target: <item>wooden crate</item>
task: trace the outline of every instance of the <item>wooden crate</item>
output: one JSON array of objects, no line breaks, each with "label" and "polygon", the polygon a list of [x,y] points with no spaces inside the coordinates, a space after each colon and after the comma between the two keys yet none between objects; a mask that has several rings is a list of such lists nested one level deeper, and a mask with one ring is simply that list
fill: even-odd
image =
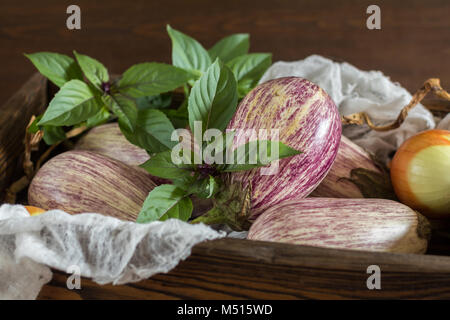
[{"label": "wooden crate", "polygon": [[[311,298],[315,299],[390,298],[450,298],[450,239],[444,232],[449,229],[444,223],[433,223],[434,229],[428,255],[380,253],[320,248],[305,246],[232,239],[223,239],[204,242],[194,247],[191,256],[167,274],[159,274],[138,283],[118,286],[109,285],[101,286],[87,279],[82,279],[80,290],[69,290],[66,286],[67,275],[56,270],[52,281],[44,287],[39,296],[40,299],[249,299],[296,299]],[[23,152],[23,137],[26,126],[32,114],[40,114],[46,107],[49,94],[47,82],[42,76],[36,74],[2,107],[0,121],[0,193],[4,190],[20,172],[21,156]],[[367,268],[371,265],[378,265],[381,270],[381,290],[368,290],[366,282],[368,277]]]}]

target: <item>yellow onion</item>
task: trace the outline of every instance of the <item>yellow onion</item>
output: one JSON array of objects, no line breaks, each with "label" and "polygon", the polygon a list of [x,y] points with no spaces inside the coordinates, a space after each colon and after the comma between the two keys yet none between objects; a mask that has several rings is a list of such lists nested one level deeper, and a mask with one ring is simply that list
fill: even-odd
[{"label": "yellow onion", "polygon": [[446,130],[429,130],[420,133],[405,141],[397,151],[391,163],[391,177],[393,186],[396,194],[401,202],[431,218],[450,218],[450,131]]}]

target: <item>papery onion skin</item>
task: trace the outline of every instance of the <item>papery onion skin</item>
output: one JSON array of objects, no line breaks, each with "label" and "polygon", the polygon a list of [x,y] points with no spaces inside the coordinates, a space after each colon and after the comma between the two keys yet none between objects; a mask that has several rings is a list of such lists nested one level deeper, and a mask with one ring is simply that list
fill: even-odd
[{"label": "papery onion skin", "polygon": [[450,131],[446,130],[429,130],[420,133],[410,138],[403,143],[397,151],[391,163],[391,179],[396,194],[400,201],[414,209],[431,218],[450,218]]},{"label": "papery onion skin", "polygon": [[280,203],[270,208],[258,217],[249,230],[248,239],[252,240],[269,241],[330,248],[401,253],[426,253],[430,231],[430,226],[427,220],[408,207],[398,202],[384,199],[344,199],[322,198],[307,198],[305,199],[295,199]]},{"label": "papery onion skin", "polygon": [[47,210],[60,209],[72,214],[91,212],[115,217],[124,220],[135,221],[144,201],[149,193],[156,185],[149,174],[121,162],[93,152],[74,150],[57,155],[44,164],[34,177],[28,191],[28,204]]},{"label": "papery onion skin", "polygon": [[235,181],[239,181],[246,185],[250,182],[252,187],[250,220],[254,220],[263,211],[273,205],[287,199],[305,197],[314,190],[326,175],[331,167],[338,151],[342,128],[339,114],[336,105],[325,91],[315,84],[305,79],[297,77],[287,77],[271,80],[259,85],[249,92],[239,105],[237,110],[227,129],[253,129],[257,131],[261,129],[279,129],[279,140],[292,148],[303,152],[298,155],[280,160],[278,173],[271,175],[260,175],[260,169],[234,173],[231,175]]}]

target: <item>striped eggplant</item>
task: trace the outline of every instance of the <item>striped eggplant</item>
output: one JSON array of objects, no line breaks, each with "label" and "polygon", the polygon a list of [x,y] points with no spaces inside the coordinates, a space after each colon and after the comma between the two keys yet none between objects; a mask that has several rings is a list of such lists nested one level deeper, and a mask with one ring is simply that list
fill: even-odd
[{"label": "striped eggplant", "polygon": [[143,203],[149,193],[156,185],[148,174],[124,163],[96,153],[78,150],[62,153],[51,159],[37,172],[30,185],[28,192],[28,204],[48,210],[53,209],[60,209],[73,214],[87,212],[99,213],[125,220],[135,221]]},{"label": "striped eggplant", "polygon": [[75,150],[83,150],[95,152],[120,161],[128,165],[137,166],[143,163],[149,159],[149,156],[146,151],[130,143],[121,132],[117,123],[109,123],[93,128],[78,141],[75,146]]},{"label": "striped eggplant", "polygon": [[375,198],[396,199],[390,181],[388,172],[383,170],[374,160],[372,156],[362,148],[344,136],[342,136],[338,152],[335,160],[328,174],[315,190],[309,196],[316,197],[343,198]]},{"label": "striped eggplant", "polygon": [[[233,173],[232,177],[234,181],[242,182],[244,186],[251,182],[252,191],[251,198],[251,210],[249,220],[253,220],[266,209],[284,200],[306,197],[309,193],[313,191],[326,175],[332,165],[337,153],[341,136],[341,120],[337,109],[333,101],[325,91],[313,83],[305,79],[297,77],[287,77],[268,81],[255,87],[241,102],[234,116],[228,125],[228,129],[256,129],[279,129],[279,140],[293,148],[304,152],[293,157],[280,160],[278,173],[271,175],[259,175],[259,169],[243,172]],[[236,140],[240,138],[238,133]]]},{"label": "striped eggplant", "polygon": [[426,219],[410,208],[398,202],[384,199],[344,199],[322,198],[307,198],[287,201],[271,207],[258,217],[249,230],[248,239],[279,242],[332,248],[403,253],[425,253],[430,233],[430,225]]}]

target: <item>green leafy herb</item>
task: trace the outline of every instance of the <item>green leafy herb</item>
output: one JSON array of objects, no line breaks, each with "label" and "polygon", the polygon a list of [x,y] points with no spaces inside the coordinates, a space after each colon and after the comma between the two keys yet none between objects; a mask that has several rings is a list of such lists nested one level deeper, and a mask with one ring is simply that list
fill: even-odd
[{"label": "green leafy herb", "polygon": [[256,86],[259,80],[266,70],[270,67],[271,63],[271,54],[261,53],[254,53],[240,56],[235,58],[229,62],[227,64],[235,75],[238,82],[239,97],[243,97],[255,86]]},{"label": "green leafy herb", "polygon": [[136,125],[133,132],[130,130],[120,122],[119,122],[122,132],[129,141],[134,144],[152,153],[160,152],[168,150],[175,146],[176,142],[171,140],[172,133],[175,129],[170,121],[164,113],[155,109],[147,109],[145,110],[139,110]]},{"label": "green leafy herb", "polygon": [[71,80],[62,86],[61,88],[52,100],[38,125],[69,126],[82,122],[95,115],[101,108],[90,87],[85,83],[79,80]]},{"label": "green leafy herb", "polygon": [[214,177],[210,175],[206,178],[202,179],[200,179],[194,182],[188,190],[188,192],[192,193],[196,195],[200,198],[211,198],[218,192],[219,192],[221,186],[220,185],[219,178]]},{"label": "green leafy herb", "polygon": [[142,63],[133,66],[126,71],[118,84],[118,90],[123,93],[135,98],[146,96],[156,95],[173,90],[185,84],[188,80],[192,79],[192,75],[184,70],[170,65],[159,63]]},{"label": "green leafy herb", "polygon": [[57,143],[63,140],[65,140],[66,136],[65,132],[61,127],[53,126],[44,126],[43,130],[44,132],[43,138],[44,142],[48,145],[52,145]]},{"label": "green leafy herb", "polygon": [[185,128],[188,124],[188,116],[187,109],[185,110],[180,109],[176,110],[170,109],[164,109],[166,110],[161,110],[169,119],[172,123],[175,129],[176,128]]},{"label": "green leafy herb", "polygon": [[[181,179],[185,177],[191,177],[194,166],[189,164],[174,164],[172,160],[172,151],[169,150],[164,152],[158,153],[150,158],[150,159],[140,166],[154,176],[167,179]],[[191,157],[188,154],[184,156]],[[190,163],[190,157],[189,161]]]},{"label": "green leafy herb", "polygon": [[91,117],[87,119],[86,124],[87,127],[91,128],[105,123],[110,119],[111,115],[107,108],[104,106],[103,106],[98,113]]},{"label": "green leafy herb", "polygon": [[122,95],[118,94],[116,95],[106,95],[102,98],[104,102],[108,107],[118,118],[120,125],[128,131],[133,132],[136,125],[138,115],[138,111],[134,100],[128,98]]},{"label": "green leafy herb", "polygon": [[[132,143],[146,150],[152,157],[140,166],[155,176],[171,180],[172,184],[157,186],[147,197],[137,220],[142,223],[177,218],[186,221],[190,218],[193,208],[190,196],[201,198],[212,198],[216,205],[205,221],[226,222],[236,227],[244,225],[250,206],[251,191],[248,186],[244,193],[239,187],[223,180],[227,172],[246,170],[266,165],[272,161],[300,153],[279,142],[269,143],[267,152],[271,156],[252,152],[249,144],[237,148],[232,153],[235,163],[230,165],[225,157],[233,144],[234,131],[221,134],[236,111],[237,102],[255,86],[271,63],[271,55],[263,53],[249,53],[249,34],[235,34],[223,38],[207,51],[198,41],[168,25],[167,30],[172,43],[172,65],[154,62],[142,63],[131,66],[119,78],[111,80],[107,68],[98,60],[74,51],[75,60],[67,56],[54,53],[44,52],[26,55],[42,74],[61,88],[50,103],[45,113],[36,118],[28,130],[35,133],[43,129],[45,142],[49,144],[58,143],[66,138],[66,126],[93,127],[111,120],[117,120],[124,136]],[[201,140],[206,129],[217,129],[221,135],[201,144],[194,158],[192,151],[182,155],[183,159],[180,164],[174,164],[172,157],[178,142],[171,139],[175,128],[189,128],[195,133],[195,121],[201,121]],[[180,106],[176,107],[177,99],[172,100],[172,91],[180,87],[184,88],[184,98]],[[204,148],[202,156],[211,155],[214,159],[203,159],[200,164],[191,164],[192,160],[200,155],[199,150]],[[279,154],[272,154],[271,146],[278,148]],[[258,150],[266,141],[255,142]],[[213,163],[215,159],[223,159],[225,163]],[[222,204],[227,204],[227,209],[219,208]],[[233,193],[227,192],[231,185]]]},{"label": "green leafy herb", "polygon": [[165,220],[169,218],[176,218],[185,221],[189,219],[192,213],[193,207],[192,203],[185,191],[173,185],[165,184],[157,187],[152,190],[144,202],[142,209],[138,216],[137,221],[139,223],[145,223],[158,220]]},{"label": "green leafy herb", "polygon": [[42,117],[42,115],[38,115],[31,124],[28,129],[28,132],[33,134],[38,132],[40,130],[40,126],[39,128],[38,123]]},{"label": "green leafy herb", "polygon": [[173,65],[183,69],[185,69],[196,75],[199,75],[206,70],[211,64],[211,59],[205,48],[196,40],[179,31],[175,30],[169,25],[167,25],[167,31],[172,41],[172,61]]},{"label": "green leafy herb", "polygon": [[235,112],[237,104],[237,89],[235,77],[229,68],[221,63],[219,60],[216,60],[206,71],[198,81],[194,85],[191,91],[188,104],[190,130],[194,130],[194,121],[202,121],[202,133],[209,128],[215,128],[219,130],[224,130]]},{"label": "green leafy herb", "polygon": [[[264,166],[268,165],[270,162],[292,156],[302,153],[301,152],[290,147],[279,141],[258,140],[256,141],[252,141],[245,144],[241,145],[234,150],[233,154],[234,164],[229,163],[224,166],[223,171],[228,172],[242,171]],[[272,149],[278,149],[278,155],[274,155]]]},{"label": "green leafy herb", "polygon": [[42,74],[55,84],[56,86],[61,87],[67,82],[71,80],[77,79],[82,80],[83,76],[81,70],[75,61],[71,58],[65,55],[56,53],[46,52],[37,52],[39,53],[27,54],[24,55],[31,61],[41,74]]},{"label": "green leafy herb", "polygon": [[193,185],[197,180],[198,179],[198,175],[194,174],[192,175],[187,175],[179,177],[180,178],[171,179],[172,184],[185,191],[187,195],[191,195],[192,194],[191,189]]},{"label": "green leafy herb", "polygon": [[105,83],[109,81],[109,76],[108,71],[103,64],[96,60],[88,56],[78,53],[74,50],[74,55],[81,69],[88,80],[96,87],[101,90],[102,83]]},{"label": "green leafy herb", "polygon": [[222,39],[218,42],[208,51],[212,61],[216,60],[216,58],[220,58],[222,61],[227,62],[237,57],[248,53],[249,47],[249,34],[233,34],[233,35],[226,37]]},{"label": "green leafy herb", "polygon": [[139,110],[148,109],[163,109],[167,108],[171,105],[172,101],[172,94],[170,93],[165,93],[163,94],[148,96],[140,97],[136,99],[136,103]]}]

